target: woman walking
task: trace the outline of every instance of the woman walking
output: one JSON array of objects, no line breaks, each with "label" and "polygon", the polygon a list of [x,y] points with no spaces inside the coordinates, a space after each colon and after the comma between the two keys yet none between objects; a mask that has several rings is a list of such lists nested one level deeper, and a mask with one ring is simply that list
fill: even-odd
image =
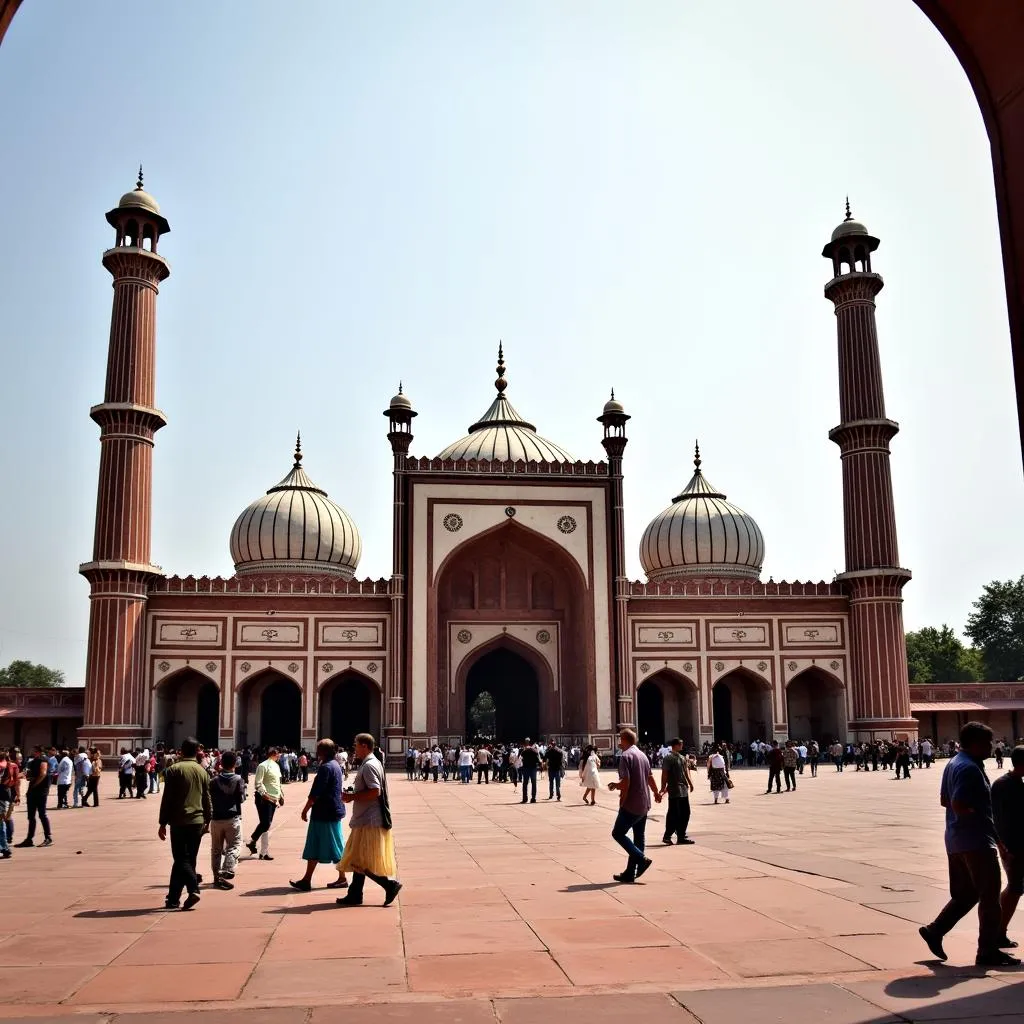
[{"label": "woman walking", "polygon": [[596,792],[600,785],[599,771],[600,761],[595,748],[591,745],[586,748],[580,767],[580,784],[584,787],[583,802],[592,806],[596,805]]},{"label": "woman walking", "polygon": [[715,804],[719,804],[719,798],[723,797],[726,804],[730,802],[728,785],[729,775],[726,760],[722,750],[722,745],[718,744],[709,756],[708,761],[708,777]]},{"label": "woman walking", "polygon": [[89,758],[91,762],[91,772],[86,779],[86,790],[82,800],[82,806],[88,806],[88,802],[91,796],[93,802],[91,806],[95,807],[99,804],[98,793],[99,784],[103,770],[103,762],[98,750],[92,748],[89,752]]},{"label": "woman walking", "polygon": [[[317,744],[316,755],[319,766],[301,815],[303,821],[308,823],[306,840],[302,856],[306,861],[305,875],[299,881],[289,881],[292,887],[301,891],[311,891],[311,878],[318,863],[338,864],[344,853],[341,820],[346,815],[342,797],[343,779],[341,767],[336,758],[337,746],[331,739],[322,739]],[[328,884],[328,888],[345,888],[348,884],[343,872],[336,881]]]}]

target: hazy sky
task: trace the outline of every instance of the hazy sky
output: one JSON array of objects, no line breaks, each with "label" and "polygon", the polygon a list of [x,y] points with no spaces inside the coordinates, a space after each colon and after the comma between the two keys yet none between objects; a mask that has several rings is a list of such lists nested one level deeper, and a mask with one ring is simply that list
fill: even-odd
[{"label": "hazy sky", "polygon": [[843,567],[839,450],[826,437],[838,420],[834,312],[821,293],[830,268],[820,255],[849,192],[854,211],[883,242],[873,264],[887,281],[877,306],[888,414],[901,423],[892,461],[902,562],[915,573],[905,592],[907,628],[947,621],[959,629],[984,582],[1024,571],[1021,465],[988,142],[969,83],[952,54],[911,0],[545,0],[438,2],[105,3],[25,3],[0,49],[4,202],[0,206],[0,414],[2,426],[0,665],[21,656],[63,668],[77,684],[84,666],[89,591],[76,566],[90,557],[99,447],[87,408],[102,399],[111,292],[99,255],[114,239],[102,216],[134,182],[138,162],[173,229],[160,248],[173,267],[159,299],[157,400],[170,422],[156,437],[153,559],[169,573],[231,574],[227,537],[239,511],[288,472],[295,429],[302,428],[309,474],[355,517],[365,544],[360,576],[390,574],[391,459],[382,412],[402,377],[418,411],[413,452],[431,456],[463,433],[491,402],[496,342],[504,339],[512,403],[547,436],[582,459],[601,458],[599,415],[611,385],[632,415],[625,461],[629,571],[643,578],[636,551],[644,526],[690,478],[693,439],[699,435],[707,478],[758,520],[766,539],[765,579],[828,579]]}]

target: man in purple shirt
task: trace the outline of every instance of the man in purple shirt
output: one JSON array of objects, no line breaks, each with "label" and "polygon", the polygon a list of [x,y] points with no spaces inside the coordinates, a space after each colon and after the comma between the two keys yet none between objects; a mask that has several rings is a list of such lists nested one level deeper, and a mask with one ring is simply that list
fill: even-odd
[{"label": "man in purple shirt", "polygon": [[[661,792],[654,778],[648,758],[636,745],[636,734],[631,730],[625,729],[620,732],[619,745],[621,752],[618,769],[619,781],[608,784],[609,791],[619,790],[619,810],[611,835],[627,853],[629,859],[625,871],[612,877],[619,882],[632,883],[651,866],[652,861],[644,856],[646,820],[651,804],[652,793],[657,802],[661,802]],[[627,835],[632,830],[633,840]]]},{"label": "man in purple shirt", "polygon": [[942,943],[943,937],[976,905],[979,913],[979,938],[976,962],[978,966],[1019,966],[1021,961],[999,949],[1005,939],[1000,910],[1000,873],[990,785],[984,770],[984,762],[992,753],[993,730],[983,723],[969,722],[960,730],[960,752],[946,764],[941,782],[940,799],[946,815],[945,841],[949,871],[950,900],[932,923],[918,930],[934,955],[943,962],[947,959]]}]

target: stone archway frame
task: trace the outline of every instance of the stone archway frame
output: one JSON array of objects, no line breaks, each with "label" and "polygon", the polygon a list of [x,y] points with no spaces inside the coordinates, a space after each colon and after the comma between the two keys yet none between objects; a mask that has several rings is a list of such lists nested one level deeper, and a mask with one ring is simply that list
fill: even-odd
[{"label": "stone archway frame", "polygon": [[[152,667],[160,675],[151,682],[149,698],[144,713],[143,727],[154,739],[157,724],[156,704],[161,692],[173,685],[182,676],[190,672],[203,681],[203,685],[211,682],[218,690],[218,727],[224,720],[224,695],[220,677],[221,664],[217,664],[214,670],[206,669],[206,663],[192,664],[197,659],[157,659]],[[162,665],[169,665],[165,670]]]},{"label": "stone archway frame", "polygon": [[713,692],[716,685],[728,676],[734,674],[745,675],[771,694],[772,718],[771,737],[766,736],[765,740],[770,739],[780,732],[784,723],[788,727],[784,693],[774,678],[774,659],[769,655],[762,657],[736,659],[708,657],[707,689],[708,714],[711,719],[711,727],[713,733]]},{"label": "stone archway frame", "polygon": [[284,678],[296,685],[301,695],[300,735],[305,738],[315,732],[315,703],[305,683],[305,660],[300,658],[290,659],[252,659],[240,655],[233,658],[233,681],[228,701],[224,701],[222,692],[222,710],[224,702],[230,704],[230,721],[224,728],[231,733],[234,743],[239,735],[240,705],[244,695],[263,676],[272,675]]},{"label": "stone archway frame", "polygon": [[[453,698],[464,694],[470,669],[486,654],[503,647],[524,658],[531,666],[536,674],[539,691],[539,706],[543,710],[545,687],[553,691],[554,677],[549,662],[537,649],[523,642],[513,635],[502,632],[472,648],[462,660],[454,677]],[[558,689],[558,714],[559,720],[556,727],[547,731],[556,732],[561,730],[564,717],[564,709],[562,703],[562,691]],[[460,708],[466,702],[450,699],[448,703],[450,719],[452,706]],[[454,732],[449,721],[448,733]]]},{"label": "stone archway frame", "polygon": [[[696,730],[694,740],[699,750],[701,737],[704,733],[704,699],[699,680],[699,663],[697,659],[661,659],[655,662],[641,662],[635,670],[643,676],[635,675],[636,681],[634,692],[634,727],[639,728],[639,714],[637,694],[641,685],[650,682],[654,683],[657,676],[668,676],[679,688],[682,693],[692,692],[697,701],[697,709]],[[643,664],[648,664],[648,671],[641,671]],[[708,709],[709,718],[712,712]]]},{"label": "stone archway frame", "polygon": [[846,655],[836,655],[831,657],[788,657],[782,659],[782,677],[784,696],[791,682],[810,669],[816,669],[835,681],[843,691],[846,722],[853,721],[852,691],[846,680]]},{"label": "stone archway frame", "polygon": [[509,639],[529,649],[543,660],[550,676],[553,690],[560,693],[560,624],[556,621],[521,620],[503,623],[475,620],[449,622],[449,694],[455,695],[460,680],[459,673],[467,659],[475,663],[482,656],[479,652],[482,645],[491,644],[494,650],[494,641]]},{"label": "stone archway frame", "polygon": [[[332,698],[331,691],[347,677],[356,677],[369,685],[372,691],[376,693],[379,705],[378,716],[380,727],[378,731],[383,732],[386,712],[386,684],[382,662],[369,659],[346,659],[342,662],[334,663],[327,659],[321,659],[322,663],[320,667],[323,678],[315,680],[311,701],[314,705],[315,729],[319,733],[321,724],[323,702]],[[330,675],[324,675],[322,670],[331,665]],[[378,744],[382,744],[382,736],[376,736]],[[374,666],[372,675],[368,668]]]}]

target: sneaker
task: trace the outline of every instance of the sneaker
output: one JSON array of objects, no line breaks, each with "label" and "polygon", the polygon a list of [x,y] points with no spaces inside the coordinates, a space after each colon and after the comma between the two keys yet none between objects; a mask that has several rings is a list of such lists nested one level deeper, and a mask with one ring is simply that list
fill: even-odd
[{"label": "sneaker", "polygon": [[53,845],[53,840],[51,836],[47,836],[41,845],[44,847],[48,847]]},{"label": "sneaker", "polygon": [[182,911],[191,911],[200,901],[200,895],[198,892],[188,893],[182,906]]},{"label": "sneaker", "polygon": [[31,839],[26,839],[16,844],[15,843],[16,848],[21,848],[34,847],[34,841]]},{"label": "sneaker", "polygon": [[289,883],[294,889],[305,892],[311,891],[312,887],[311,882],[305,879],[301,879],[297,881],[291,879]]},{"label": "sneaker", "polygon": [[215,888],[227,891],[233,890],[234,884],[222,876],[216,879],[215,879],[213,884]]},{"label": "sneaker", "polygon": [[363,902],[362,897],[357,898],[353,898],[351,893],[343,897],[336,899],[336,905],[341,906],[361,906]]},{"label": "sneaker", "polygon": [[6,849],[0,852],[0,858],[5,859],[11,858],[13,855],[11,849]]},{"label": "sneaker", "polygon": [[934,935],[928,926],[920,926],[919,933],[926,943],[929,949],[937,959],[943,962],[947,961],[947,955],[944,950],[942,943],[941,937]]},{"label": "sneaker", "polygon": [[645,858],[637,867],[635,879],[638,879],[652,866],[653,862],[650,858]]},{"label": "sneaker", "polygon": [[994,951],[994,952],[978,955],[975,962],[976,966],[991,967],[1018,967],[1022,964],[1020,958],[1011,955],[1001,951]]},{"label": "sneaker", "polygon": [[614,880],[623,884],[631,884],[635,882],[635,877],[628,872],[621,872],[623,873],[613,875]]},{"label": "sneaker", "polygon": [[180,909],[180,903],[166,899],[164,905],[164,909],[169,910],[176,910]]},{"label": "sneaker", "polygon": [[401,882],[395,880],[390,882],[386,890],[386,897],[383,906],[390,906],[394,901],[403,887]]}]

